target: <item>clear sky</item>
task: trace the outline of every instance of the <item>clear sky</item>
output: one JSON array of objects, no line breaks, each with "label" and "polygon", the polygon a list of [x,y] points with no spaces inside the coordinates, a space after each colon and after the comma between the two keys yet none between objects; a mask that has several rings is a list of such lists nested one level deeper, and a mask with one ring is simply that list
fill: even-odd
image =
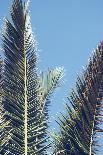
[{"label": "clear sky", "polygon": [[[40,57],[39,68],[45,72],[49,66],[51,68],[57,66],[64,66],[65,72],[64,83],[61,88],[57,90],[57,91],[52,99],[51,115],[56,115],[56,113],[64,110],[63,104],[65,101],[68,94],[75,83],[77,73],[81,73],[82,69],[82,66],[84,66],[88,63],[88,59],[94,49],[97,45],[99,41],[103,40],[103,0],[98,0],[100,1],[94,0],[31,0],[30,7],[31,18],[33,30],[36,36],[36,38],[39,44],[39,48],[40,52],[39,53]],[[10,4],[13,0],[0,0],[0,19],[1,17],[0,25],[2,25],[2,18],[7,15],[8,15]],[[51,116],[53,122],[52,125],[54,128],[54,120]],[[103,155],[103,149],[102,151],[99,155]],[[101,146],[103,148],[103,142]]]}]

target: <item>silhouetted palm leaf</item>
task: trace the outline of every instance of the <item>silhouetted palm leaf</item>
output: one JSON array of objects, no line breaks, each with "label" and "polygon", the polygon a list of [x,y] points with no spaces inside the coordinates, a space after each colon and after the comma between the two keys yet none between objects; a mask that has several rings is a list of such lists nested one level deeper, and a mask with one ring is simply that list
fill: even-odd
[{"label": "silhouetted palm leaf", "polygon": [[88,66],[81,78],[78,76],[76,84],[76,90],[71,91],[70,99],[68,98],[72,106],[72,108],[67,104],[66,103],[66,108],[67,114],[65,115],[62,114],[62,119],[61,117],[59,122],[58,122],[60,126],[60,134],[54,135],[56,142],[55,141],[57,148],[56,153],[64,150],[64,154],[73,155],[90,155],[95,154],[98,148],[97,145],[97,133],[99,132],[103,132],[103,130],[99,128],[99,124],[103,121],[103,116],[101,112],[103,106],[102,102],[103,96],[103,42],[101,42],[99,46],[97,48],[92,58],[90,58]]}]

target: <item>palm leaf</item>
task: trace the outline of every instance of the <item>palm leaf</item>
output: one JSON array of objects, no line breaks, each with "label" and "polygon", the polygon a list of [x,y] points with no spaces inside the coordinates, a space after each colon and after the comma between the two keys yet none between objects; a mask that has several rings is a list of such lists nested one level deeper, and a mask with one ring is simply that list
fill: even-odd
[{"label": "palm leaf", "polygon": [[59,85],[64,73],[64,71],[63,67],[56,67],[55,69],[51,69],[51,71],[49,68],[47,75],[42,72],[40,75],[39,79],[41,91],[39,92],[41,92],[40,96],[41,104],[41,110],[44,114],[47,120],[48,116],[48,107],[50,104],[50,97],[53,92]]},{"label": "palm leaf", "polygon": [[[55,89],[56,88],[58,87],[62,77],[63,77],[64,69],[61,67],[56,68],[58,67],[54,68],[56,69],[51,69],[51,70],[49,69],[47,74],[46,74],[42,72],[39,77],[39,84],[40,88],[39,93],[39,99],[41,108],[41,112],[44,116],[44,117],[43,121],[45,122],[46,129],[45,127],[45,133],[48,133],[47,128],[48,130],[49,124],[49,108],[51,101],[50,99],[52,94]],[[45,137],[47,137],[47,141],[46,141],[49,146],[52,147],[52,143],[50,139],[50,134],[45,134]],[[48,151],[48,149],[46,149],[46,152],[49,152]],[[48,153],[45,153],[47,154],[48,154]]]},{"label": "palm leaf", "polygon": [[58,119],[61,120],[58,122],[60,126],[60,135],[59,133],[60,138],[60,142],[56,142],[57,149],[56,152],[57,153],[61,150],[65,150],[65,154],[76,155],[92,155],[96,153],[98,148],[97,149],[98,144],[96,141],[98,140],[97,135],[98,132],[103,132],[103,130],[99,128],[99,124],[103,121],[101,112],[103,105],[102,103],[103,91],[103,43],[102,41],[99,46],[97,48],[94,54],[90,59],[89,64],[80,79],[79,75],[76,83],[76,89],[72,91],[70,97],[67,99],[71,102],[72,108],[67,104],[66,103],[66,108],[67,114],[65,115],[62,114],[62,118]]},{"label": "palm leaf", "polygon": [[[21,155],[25,154],[26,155],[39,155],[46,154],[46,150],[50,144],[45,144],[48,139],[46,131],[47,127],[47,123],[46,118],[44,107],[47,107],[48,97],[56,86],[57,86],[62,74],[62,69],[57,69],[53,71],[50,71],[47,82],[45,89],[43,84],[43,78],[41,84],[40,79],[37,73],[37,45],[35,40],[33,37],[28,9],[28,3],[23,5],[21,0],[14,0],[11,10],[11,20],[6,19],[5,23],[5,27],[3,33],[3,48],[5,57],[4,64],[4,88],[3,86],[4,96],[3,103],[5,111],[7,111],[6,115],[6,119],[11,121],[11,124],[13,129],[12,136],[7,145],[5,149],[12,154]],[[51,80],[50,85],[48,84]],[[46,88],[49,86],[49,89]]]}]

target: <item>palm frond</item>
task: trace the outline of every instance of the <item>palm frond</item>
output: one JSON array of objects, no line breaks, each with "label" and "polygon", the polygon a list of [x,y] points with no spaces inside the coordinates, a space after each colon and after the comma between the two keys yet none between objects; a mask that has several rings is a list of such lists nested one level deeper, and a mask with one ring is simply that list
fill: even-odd
[{"label": "palm frond", "polygon": [[43,120],[40,111],[39,101],[37,96],[38,90],[37,70],[36,67],[36,55],[37,49],[36,42],[33,38],[33,37],[28,9],[27,4],[22,5],[22,0],[14,0],[11,10],[11,17],[12,17],[11,21],[6,19],[5,24],[5,28],[3,34],[3,46],[5,57],[5,71],[4,94],[4,107],[8,112],[7,119],[11,119],[12,125],[14,129],[12,138],[9,142],[8,149],[11,153],[12,154],[19,154],[17,155],[23,154],[27,155],[28,154],[36,154],[39,152],[41,153],[45,150],[40,151],[40,146],[43,148],[41,145],[43,144],[44,140],[40,139],[41,135],[43,135],[45,124],[45,123],[41,121]]},{"label": "palm frond", "polygon": [[[11,20],[5,19],[5,25],[3,33],[3,48],[5,57],[4,64],[4,88],[3,86],[4,96],[3,103],[5,111],[7,111],[6,115],[6,119],[11,122],[12,130],[13,128],[12,136],[7,145],[6,149],[12,154],[21,155],[25,154],[26,155],[41,155],[45,154],[46,150],[50,144],[45,144],[48,139],[46,131],[47,127],[47,122],[45,118],[45,114],[44,110],[47,104],[49,95],[58,84],[62,74],[62,69],[59,68],[49,72],[48,78],[46,81],[47,83],[44,89],[44,85],[40,83],[40,79],[37,73],[37,44],[33,36],[28,8],[28,2],[23,5],[22,0],[14,0],[11,10]],[[42,78],[42,83],[45,81]],[[50,86],[49,84],[50,81]]]},{"label": "palm frond", "polygon": [[95,154],[98,148],[97,147],[97,142],[96,144],[97,136],[97,132],[103,132],[103,130],[99,128],[99,124],[103,121],[102,117],[101,112],[103,106],[102,102],[103,96],[103,42],[101,42],[99,46],[97,48],[94,54],[90,59],[89,64],[84,72],[84,73],[81,78],[78,76],[76,84],[76,90],[72,90],[70,97],[67,99],[71,102],[72,108],[67,103],[66,106],[67,115],[62,115],[62,117],[58,123],[59,123],[60,127],[60,140],[59,144],[57,141],[57,152],[61,150],[65,150],[65,154],[76,155],[91,155]]},{"label": "palm frond", "polygon": [[43,112],[45,115],[46,118],[47,116],[46,120],[48,117],[48,107],[50,104],[50,97],[53,92],[59,85],[64,73],[64,71],[63,67],[57,67],[54,69],[48,70],[48,71],[47,75],[42,72],[42,74],[41,74],[39,79],[41,91],[40,90],[41,95],[40,93],[41,107],[42,114]]},{"label": "palm frond", "polygon": [[[51,101],[51,96],[54,91],[59,85],[63,76],[64,70],[62,67],[58,67],[57,69],[57,67],[54,69],[48,70],[48,72],[46,75],[43,71],[40,75],[39,78],[39,87],[40,85],[39,92],[39,100],[41,108],[40,107],[41,111],[41,115],[42,113],[44,117],[42,121],[46,122],[45,123],[45,128],[44,133],[48,133],[47,128],[48,130],[49,124],[49,108]],[[49,145],[46,145],[52,147],[51,145],[52,143],[50,139],[50,135],[49,134],[45,134],[45,139],[47,136],[47,140],[45,142],[47,143],[44,143]],[[46,149],[46,152],[49,152],[48,151],[48,149]],[[48,154],[48,153],[45,153],[47,154]]]}]

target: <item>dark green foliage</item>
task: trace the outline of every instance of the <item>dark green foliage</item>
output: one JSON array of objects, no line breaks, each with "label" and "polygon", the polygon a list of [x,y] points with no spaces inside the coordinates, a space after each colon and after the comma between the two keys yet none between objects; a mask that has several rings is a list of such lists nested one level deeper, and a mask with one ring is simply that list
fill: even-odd
[{"label": "dark green foliage", "polygon": [[[48,128],[46,115],[48,115],[47,107],[50,99],[50,95],[53,91],[58,85],[59,81],[61,78],[63,72],[63,68],[58,68],[49,71],[47,76],[43,77],[41,82],[41,79],[37,72],[37,44],[33,36],[28,9],[28,2],[23,4],[21,0],[14,0],[11,9],[11,20],[5,19],[5,25],[2,36],[2,45],[4,53],[5,58],[4,62],[3,87],[3,99],[1,104],[3,105],[3,109],[5,112],[5,118],[12,128],[12,134],[6,143],[6,147],[2,147],[2,154],[6,154],[7,152],[11,155],[24,155],[22,154],[29,155],[39,155],[46,154],[46,149],[51,145],[46,143],[47,139],[48,141],[47,128]],[[3,133],[5,138],[7,136],[7,132],[2,131],[1,134]],[[45,85],[42,84],[45,80]],[[5,140],[3,138],[2,142]]]},{"label": "dark green foliage", "polygon": [[98,132],[102,132],[103,130],[99,128],[98,124],[100,124],[102,120],[101,121],[102,114],[101,116],[101,111],[103,104],[102,105],[103,89],[103,42],[101,42],[99,46],[97,48],[93,56],[90,60],[86,70],[84,72],[81,78],[79,76],[77,79],[76,86],[76,90],[72,90],[70,97],[68,99],[72,106],[72,109],[67,103],[66,106],[67,115],[62,115],[62,117],[58,123],[59,123],[60,127],[60,133],[59,135],[55,135],[57,151],[64,150],[65,154],[70,155],[88,155],[95,154],[96,152],[97,146],[96,137],[97,139],[96,133]]}]

